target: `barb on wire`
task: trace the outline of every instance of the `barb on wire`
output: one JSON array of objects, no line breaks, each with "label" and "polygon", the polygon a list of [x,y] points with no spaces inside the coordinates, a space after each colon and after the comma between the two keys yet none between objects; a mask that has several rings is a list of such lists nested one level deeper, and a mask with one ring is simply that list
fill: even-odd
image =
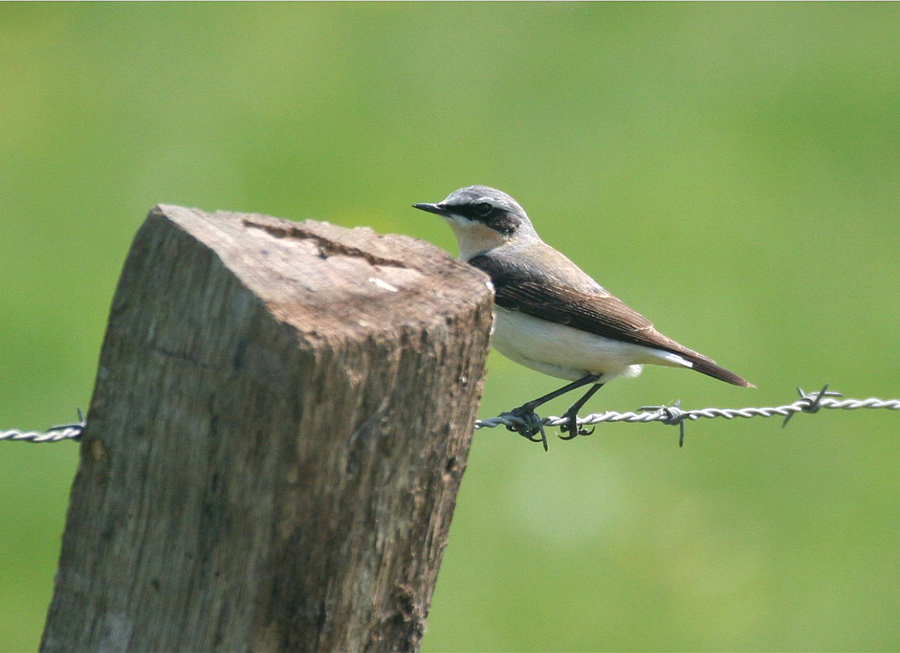
[{"label": "barb on wire", "polygon": [[79,440],[81,437],[86,426],[86,421],[81,410],[82,409],[78,409],[78,423],[54,426],[50,428],[45,432],[35,431],[24,431],[17,429],[12,429],[4,431],[0,431],[0,440],[23,441],[34,443],[43,443],[58,442],[66,440]]},{"label": "barb on wire", "polygon": [[[679,426],[680,432],[679,445],[684,446],[685,422],[722,417],[726,419],[780,416],[784,418],[783,427],[797,412],[815,413],[822,409],[880,409],[900,410],[900,399],[883,400],[878,398],[856,399],[840,399],[841,393],[828,390],[827,383],[821,390],[809,393],[797,387],[800,398],[791,404],[773,407],[752,407],[733,409],[710,408],[689,410],[680,409],[680,400],[672,406],[644,406],[633,412],[622,413],[611,411],[586,416],[577,420],[578,425],[593,425],[608,422],[642,423],[653,422]],[[475,429],[504,426],[509,430],[528,436],[524,433],[528,426],[522,419],[509,413],[504,413],[497,417],[476,421]],[[538,424],[545,426],[557,427],[566,423],[568,419],[554,416],[543,418]]]}]

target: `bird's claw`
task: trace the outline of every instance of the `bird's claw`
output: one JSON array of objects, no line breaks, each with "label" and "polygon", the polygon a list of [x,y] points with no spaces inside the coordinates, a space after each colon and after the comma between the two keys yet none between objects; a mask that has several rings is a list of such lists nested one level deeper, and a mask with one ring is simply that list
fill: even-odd
[{"label": "bird's claw", "polygon": [[568,412],[563,416],[567,421],[560,426],[560,430],[564,435],[558,436],[563,440],[571,440],[578,436],[587,436],[593,434],[595,427],[588,429],[580,427],[577,423],[577,412]]},{"label": "bird's claw", "polygon": [[529,405],[524,405],[502,415],[514,418],[520,423],[506,425],[506,427],[509,431],[516,432],[530,441],[535,442],[541,442],[545,451],[549,450],[543,420]]}]

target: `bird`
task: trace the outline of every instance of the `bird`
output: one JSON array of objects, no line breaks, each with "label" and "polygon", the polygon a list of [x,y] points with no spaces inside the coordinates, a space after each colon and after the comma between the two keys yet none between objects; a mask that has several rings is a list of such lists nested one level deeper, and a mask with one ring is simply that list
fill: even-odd
[{"label": "bird", "polygon": [[458,242],[460,259],[489,275],[494,291],[492,346],[506,357],[532,370],[571,382],[504,414],[517,418],[520,425],[512,428],[531,440],[548,444],[541,419],[534,410],[548,401],[585,386],[591,386],[565,413],[560,437],[565,440],[591,433],[577,426],[578,411],[603,385],[616,378],[636,378],[646,364],[686,368],[737,386],[756,387],[744,378],[657,331],[649,320],[609,292],[563,254],[542,240],[522,206],[507,193],[488,186],[476,185],[459,188],[437,203],[413,203],[414,208],[440,216],[449,224]]}]

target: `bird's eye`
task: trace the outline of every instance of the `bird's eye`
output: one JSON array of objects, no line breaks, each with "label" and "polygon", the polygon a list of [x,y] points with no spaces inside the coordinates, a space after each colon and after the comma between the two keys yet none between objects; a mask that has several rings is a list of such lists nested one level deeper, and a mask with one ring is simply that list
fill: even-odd
[{"label": "bird's eye", "polygon": [[480,202],[475,205],[475,210],[477,214],[482,217],[485,217],[491,213],[492,207],[489,203],[485,202]]}]

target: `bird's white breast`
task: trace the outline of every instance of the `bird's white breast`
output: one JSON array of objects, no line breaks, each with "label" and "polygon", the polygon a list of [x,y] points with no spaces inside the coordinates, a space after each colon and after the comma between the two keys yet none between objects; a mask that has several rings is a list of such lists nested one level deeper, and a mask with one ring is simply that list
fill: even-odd
[{"label": "bird's white breast", "polygon": [[563,325],[546,321],[526,314],[495,307],[494,330],[491,344],[505,356],[518,363],[535,370],[562,379],[577,380],[589,374],[601,374],[604,382],[616,377],[632,377],[640,375],[642,363],[691,367],[690,363],[676,354],[607,338]]}]

